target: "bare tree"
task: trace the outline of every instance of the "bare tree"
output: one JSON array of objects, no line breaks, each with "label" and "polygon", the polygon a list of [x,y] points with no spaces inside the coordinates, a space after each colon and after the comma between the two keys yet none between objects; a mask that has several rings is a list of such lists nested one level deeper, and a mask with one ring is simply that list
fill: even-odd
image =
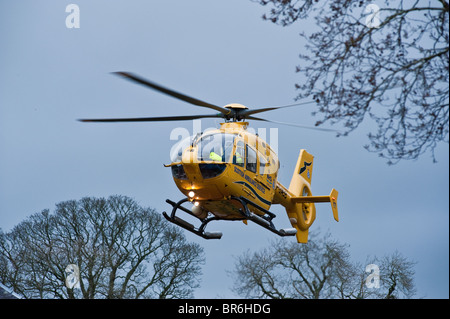
[{"label": "bare tree", "polygon": [[409,260],[397,251],[392,254],[384,256],[379,259],[375,257],[371,263],[380,265],[379,284],[379,289],[374,289],[374,292],[377,298],[391,299],[410,298],[416,294],[416,290],[413,278],[415,274],[414,268],[415,262]]},{"label": "bare tree", "polygon": [[368,135],[370,143],[365,148],[387,159],[390,165],[402,159],[415,159],[427,151],[431,151],[432,157],[435,162],[434,149],[440,141],[448,142],[449,122],[449,3],[443,0],[421,1],[381,1],[363,0],[359,1],[339,0],[320,1],[316,0],[251,0],[272,7],[263,18],[286,27],[301,19],[309,22],[298,24],[307,43],[305,51],[300,54],[301,64],[296,67],[302,81],[295,85],[299,91],[297,98],[313,98],[317,103],[317,110],[312,114],[320,114],[322,118],[315,125],[342,122],[346,134],[356,129],[362,121],[369,117],[376,123],[377,129]]},{"label": "bare tree", "polygon": [[248,252],[236,258],[235,268],[231,273],[234,278],[234,291],[245,298],[296,299],[353,299],[384,298],[411,298],[415,293],[413,264],[397,252],[380,260],[374,258],[370,261],[377,267],[377,283],[372,286],[367,284],[370,275],[361,264],[351,262],[348,246],[333,239],[327,234],[321,237],[315,234],[306,246],[284,240],[275,241],[267,248],[252,253]]},{"label": "bare tree", "polygon": [[[349,256],[345,246],[334,240],[327,235],[322,238],[313,235],[306,246],[284,240],[272,242],[270,247],[259,252],[247,253],[238,257],[233,274],[235,278],[235,285],[234,290],[239,294],[248,298],[271,298],[275,299],[296,298],[309,299],[330,298],[337,293],[335,286],[339,275],[355,272],[349,260]],[[341,287],[342,291],[347,291],[343,283]]]},{"label": "bare tree", "polygon": [[[78,201],[73,200],[57,203],[54,215],[47,210],[33,215],[16,226],[8,233],[0,232],[0,281],[26,298],[181,298],[192,297],[193,289],[199,286],[200,265],[204,262],[203,249],[196,244],[189,243],[179,230],[171,226],[158,214],[152,209],[140,207],[134,200],[124,196],[112,196],[107,199],[101,198],[84,198]],[[79,288],[65,284],[68,274],[65,269],[69,265],[76,265],[79,270]]]}]

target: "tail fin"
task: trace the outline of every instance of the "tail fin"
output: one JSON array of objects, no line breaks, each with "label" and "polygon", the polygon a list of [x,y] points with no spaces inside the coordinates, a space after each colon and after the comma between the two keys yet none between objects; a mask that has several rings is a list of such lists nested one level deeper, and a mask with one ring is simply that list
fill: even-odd
[{"label": "tail fin", "polygon": [[[306,196],[311,195],[311,188],[310,188],[312,176],[313,162],[314,157],[305,150],[301,150],[295,167],[288,190],[293,195],[296,197],[301,196]],[[316,216],[316,212],[314,203],[294,203],[291,196],[291,203],[290,207],[286,209],[291,222],[296,229],[297,227],[297,241],[300,243],[307,243],[309,228],[313,223]]]},{"label": "tail fin", "polygon": [[313,164],[314,157],[306,151],[307,150],[302,149],[298,159],[296,165],[289,187],[289,191],[299,196],[303,188],[303,184],[305,183],[309,185],[311,184]]},{"label": "tail fin", "polygon": [[298,231],[296,235],[298,243],[306,243],[308,239],[309,228],[313,223],[316,217],[315,202],[331,202],[332,209],[335,220],[338,221],[337,200],[338,192],[333,189],[329,196],[312,196],[311,191],[311,182],[314,157],[302,149],[298,158],[294,172],[288,190],[278,182],[275,195],[274,202],[279,203],[285,207],[289,218],[293,227]]}]

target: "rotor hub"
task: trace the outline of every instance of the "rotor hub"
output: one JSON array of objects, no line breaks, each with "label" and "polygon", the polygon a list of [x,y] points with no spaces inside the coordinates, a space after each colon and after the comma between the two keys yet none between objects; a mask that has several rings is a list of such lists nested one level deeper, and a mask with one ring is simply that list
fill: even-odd
[{"label": "rotor hub", "polygon": [[227,120],[238,121],[245,120],[245,117],[240,113],[242,113],[249,108],[239,103],[231,103],[224,106],[224,108],[231,110],[230,114],[227,114],[226,118]]},{"label": "rotor hub", "polygon": [[224,106],[225,108],[232,109],[247,109],[249,108],[241,104],[237,103],[230,103],[232,104],[228,104]]}]

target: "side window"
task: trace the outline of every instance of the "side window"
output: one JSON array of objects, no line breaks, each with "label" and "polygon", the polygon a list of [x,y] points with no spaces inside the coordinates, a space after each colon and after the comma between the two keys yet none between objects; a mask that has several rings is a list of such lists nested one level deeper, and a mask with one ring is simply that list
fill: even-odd
[{"label": "side window", "polygon": [[251,148],[247,145],[247,156],[246,169],[252,172],[256,173],[257,163],[256,151]]},{"label": "side window", "polygon": [[265,157],[260,154],[259,159],[259,174],[262,175],[265,173],[265,167],[268,166],[268,162],[266,161]]},{"label": "side window", "polygon": [[245,157],[245,150],[243,141],[238,141],[238,143],[236,145],[236,149],[235,153],[233,157],[233,164],[235,164],[239,166],[244,167]]}]

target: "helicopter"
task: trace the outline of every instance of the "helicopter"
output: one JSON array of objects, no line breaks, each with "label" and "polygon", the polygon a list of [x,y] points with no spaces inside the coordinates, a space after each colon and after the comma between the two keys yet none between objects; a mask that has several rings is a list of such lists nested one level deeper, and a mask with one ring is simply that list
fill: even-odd
[{"label": "helicopter", "polygon": [[[170,164],[163,166],[171,168],[173,181],[184,196],[180,201],[165,200],[172,206],[171,214],[162,213],[167,220],[205,239],[221,239],[222,232],[204,230],[211,221],[225,220],[232,221],[243,221],[246,225],[249,220],[279,236],[296,236],[297,243],[307,243],[309,230],[316,217],[315,203],[330,202],[334,220],[339,221],[337,205],[338,191],[333,188],[328,196],[312,196],[311,183],[314,156],[301,148],[289,186],[285,187],[277,179],[280,163],[277,155],[266,141],[248,130],[249,120],[263,121],[309,128],[298,124],[278,122],[254,116],[259,113],[302,104],[250,109],[243,105],[236,103],[228,104],[223,107],[208,103],[165,87],[129,72],[112,72],[114,74],[185,102],[220,112],[215,114],[181,116],[126,118],[79,119],[83,122],[144,122],[192,120],[204,118],[219,118],[224,120],[220,128],[203,132],[185,139],[179,143]],[[291,227],[278,229],[273,222],[276,215],[268,209],[275,204],[279,204],[285,208]],[[176,214],[180,211],[193,217],[199,223],[198,227]],[[330,129],[313,128],[328,131],[335,131]],[[188,209],[187,204],[193,206]]]}]

